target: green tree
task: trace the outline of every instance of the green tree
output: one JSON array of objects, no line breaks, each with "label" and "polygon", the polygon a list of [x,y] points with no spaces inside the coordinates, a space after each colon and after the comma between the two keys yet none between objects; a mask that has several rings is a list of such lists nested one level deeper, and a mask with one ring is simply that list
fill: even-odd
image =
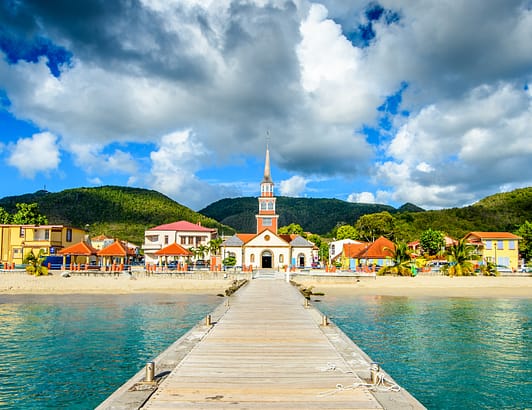
[{"label": "green tree", "polygon": [[412,270],[411,268],[412,262],[410,250],[406,242],[401,242],[394,244],[394,249],[387,248],[392,254],[393,266],[385,266],[379,270],[379,274],[394,274],[402,276],[412,276]]},{"label": "green tree", "polygon": [[4,208],[0,207],[0,223],[3,224],[9,224],[11,221],[11,216]]},{"label": "green tree", "polygon": [[278,231],[279,234],[294,234],[303,235],[304,233],[303,229],[300,225],[295,223],[291,223],[290,225],[284,226],[279,228]]},{"label": "green tree", "polygon": [[23,263],[27,264],[26,269],[27,273],[38,276],[48,275],[48,269],[42,265],[42,264],[46,257],[43,250],[41,249],[36,257],[32,250],[24,257]]},{"label": "green tree", "polygon": [[207,246],[208,246],[209,252],[213,255],[218,255],[221,245],[223,241],[222,238],[215,238],[211,240],[210,240]]},{"label": "green tree", "polygon": [[40,215],[38,204],[36,203],[27,204],[25,203],[16,203],[17,212],[12,216],[12,224],[29,224],[42,225],[48,223],[47,217],[41,214]]},{"label": "green tree", "polygon": [[355,226],[356,230],[358,231],[359,237],[366,241],[371,242],[375,241],[378,237],[383,236],[389,239],[394,239],[395,218],[388,212],[384,211],[377,213],[364,215],[359,218]]},{"label": "green tree", "polygon": [[337,240],[348,239],[356,239],[358,238],[358,234],[357,230],[354,226],[350,225],[343,225],[339,227],[338,228],[336,232],[336,238]]},{"label": "green tree", "polygon": [[422,233],[420,237],[420,244],[423,250],[429,254],[429,255],[433,256],[439,253],[443,249],[445,244],[444,235],[441,231],[435,230],[429,228]]},{"label": "green tree", "polygon": [[233,255],[231,254],[225,258],[222,262],[224,266],[231,267],[235,266],[236,264],[236,257]]},{"label": "green tree", "polygon": [[457,243],[452,245],[448,250],[446,259],[449,261],[449,265],[444,267],[442,270],[450,276],[469,276],[475,274],[473,261],[480,259],[476,253],[476,248],[465,240],[465,238],[461,238]]},{"label": "green tree", "polygon": [[519,226],[518,230],[515,233],[523,239],[519,241],[519,250],[522,256],[525,260],[525,262],[529,262],[532,258],[532,223],[527,220],[523,224]]}]

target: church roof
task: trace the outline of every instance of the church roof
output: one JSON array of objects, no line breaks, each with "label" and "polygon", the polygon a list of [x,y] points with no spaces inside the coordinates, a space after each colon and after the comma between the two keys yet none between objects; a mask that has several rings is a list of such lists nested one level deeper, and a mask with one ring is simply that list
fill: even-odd
[{"label": "church roof", "polygon": [[222,246],[241,246],[245,243],[237,236],[239,235],[235,235],[225,240],[222,244]]},{"label": "church roof", "polygon": [[[289,242],[291,246],[296,247],[314,247],[314,244],[313,244],[301,236],[299,235],[290,235],[290,240],[286,240]],[[285,235],[279,235],[283,238],[283,240]]]}]

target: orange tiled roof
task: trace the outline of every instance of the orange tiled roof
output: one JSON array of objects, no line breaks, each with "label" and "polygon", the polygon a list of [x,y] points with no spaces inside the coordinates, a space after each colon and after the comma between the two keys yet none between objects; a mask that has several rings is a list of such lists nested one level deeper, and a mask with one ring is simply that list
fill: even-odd
[{"label": "orange tiled roof", "polygon": [[97,254],[98,250],[94,248],[90,245],[83,241],[68,247],[60,250],[57,254],[64,255],[83,255],[88,256]]},{"label": "orange tiled roof", "polygon": [[126,249],[123,244],[119,241],[116,241],[110,245],[102,250],[98,251],[97,255],[100,256],[128,256],[135,255],[134,251],[130,249]]},{"label": "orange tiled roof", "polygon": [[386,238],[381,236],[367,247],[361,250],[361,252],[356,256],[357,258],[374,259],[379,259],[389,257],[393,257],[393,253],[395,250],[395,246],[393,242]]},{"label": "orange tiled roof", "polygon": [[192,252],[184,248],[180,245],[176,243],[173,243],[155,252],[155,255],[170,256],[188,256],[192,255]]},{"label": "orange tiled roof", "polygon": [[99,235],[93,238],[90,239],[93,241],[103,241],[107,239],[111,239],[113,238],[107,237],[108,236],[101,234],[103,235]]},{"label": "orange tiled roof", "polygon": [[258,235],[254,234],[249,234],[237,233],[236,235],[244,244],[250,241],[256,237]]},{"label": "orange tiled roof", "polygon": [[466,239],[471,237],[481,239],[522,239],[522,238],[518,236],[508,232],[478,232],[474,231],[476,232],[470,232],[470,233],[466,235]]},{"label": "orange tiled roof", "polygon": [[347,243],[343,245],[343,253],[345,257],[349,258],[353,258],[367,247],[370,246],[368,245],[370,244],[362,242],[364,243]]}]

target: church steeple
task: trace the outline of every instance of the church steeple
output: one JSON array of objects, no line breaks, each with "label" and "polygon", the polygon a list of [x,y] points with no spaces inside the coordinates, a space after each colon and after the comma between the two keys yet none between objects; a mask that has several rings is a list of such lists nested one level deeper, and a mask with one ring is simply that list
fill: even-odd
[{"label": "church steeple", "polygon": [[264,175],[261,185],[261,194],[258,200],[259,202],[259,212],[256,216],[257,220],[257,234],[265,230],[268,229],[277,234],[277,225],[278,215],[275,214],[275,205],[276,199],[273,192],[274,184],[271,175],[270,162],[269,147],[267,146],[266,151]]}]

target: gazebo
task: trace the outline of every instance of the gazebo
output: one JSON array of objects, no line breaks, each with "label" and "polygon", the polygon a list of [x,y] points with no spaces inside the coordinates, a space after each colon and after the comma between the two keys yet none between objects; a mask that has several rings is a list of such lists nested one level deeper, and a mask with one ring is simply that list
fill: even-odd
[{"label": "gazebo", "polygon": [[[160,266],[168,267],[168,257],[173,257],[173,259],[176,263],[178,269],[181,261],[182,263],[184,258],[189,257],[194,254],[177,243],[173,243],[155,252],[155,254],[158,258]],[[162,262],[164,257],[164,263]]]},{"label": "gazebo", "polygon": [[76,264],[79,266],[83,263],[87,266],[90,262],[90,258],[97,255],[98,250],[94,248],[89,244],[83,241],[66,248],[61,249],[58,254],[63,256],[63,267],[67,268],[66,267],[66,257],[71,255],[71,262],[70,271]]},{"label": "gazebo", "polygon": [[135,252],[133,250],[129,249],[123,245],[119,240],[115,240],[115,242],[99,251],[97,251],[97,255],[102,258],[102,269],[115,271],[116,270],[123,270],[123,266],[128,263],[129,260],[135,256]]}]

